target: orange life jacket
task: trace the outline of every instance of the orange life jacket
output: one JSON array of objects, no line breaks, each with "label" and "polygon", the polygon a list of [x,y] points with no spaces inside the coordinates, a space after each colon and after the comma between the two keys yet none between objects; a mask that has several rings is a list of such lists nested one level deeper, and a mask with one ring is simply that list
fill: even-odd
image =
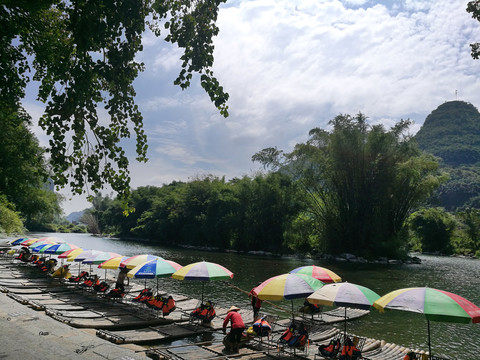
[{"label": "orange life jacket", "polygon": [[164,316],[168,315],[175,309],[176,305],[176,304],[172,296],[168,296],[170,297],[163,303],[162,311]]}]

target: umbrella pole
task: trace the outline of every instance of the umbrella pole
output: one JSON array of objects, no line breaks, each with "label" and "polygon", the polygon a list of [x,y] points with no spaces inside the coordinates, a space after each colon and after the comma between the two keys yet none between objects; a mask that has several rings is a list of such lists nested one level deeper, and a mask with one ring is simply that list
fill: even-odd
[{"label": "umbrella pole", "polygon": [[105,269],[105,283],[107,280],[107,269]]},{"label": "umbrella pole", "polygon": [[429,356],[429,359],[431,360],[432,358],[431,344],[430,327],[430,323],[428,319],[427,318],[427,323],[428,339]]},{"label": "umbrella pole", "polygon": [[203,302],[204,290],[204,283],[202,280],[202,291],[201,300],[201,304],[205,303]]},{"label": "umbrella pole", "polygon": [[346,339],[347,325],[347,308],[345,305],[345,311],[344,315],[345,319],[344,330],[344,339]]},{"label": "umbrella pole", "polygon": [[294,308],[293,299],[291,300],[292,314],[292,320],[294,320]]}]

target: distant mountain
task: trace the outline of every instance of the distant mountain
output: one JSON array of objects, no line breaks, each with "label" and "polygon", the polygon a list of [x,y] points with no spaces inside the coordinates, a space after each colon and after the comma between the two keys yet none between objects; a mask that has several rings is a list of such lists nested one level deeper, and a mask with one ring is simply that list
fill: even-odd
[{"label": "distant mountain", "polygon": [[472,104],[461,101],[450,101],[441,105],[429,115],[427,117],[422,127],[415,136],[420,148],[439,157],[441,157],[446,165],[457,167],[463,165],[474,164],[480,161],[480,114],[477,109]]},{"label": "distant mountain", "polygon": [[71,213],[66,217],[68,221],[73,222],[78,222],[79,220],[82,216],[84,212],[85,211],[79,211],[77,212],[73,212]]},{"label": "distant mountain", "polygon": [[436,193],[437,204],[451,211],[469,206],[478,208],[480,204],[480,114],[476,107],[469,103],[461,101],[450,101],[441,105],[427,117],[422,127],[415,136],[419,146],[423,150],[441,158],[441,169],[450,175],[450,179],[439,188]]}]

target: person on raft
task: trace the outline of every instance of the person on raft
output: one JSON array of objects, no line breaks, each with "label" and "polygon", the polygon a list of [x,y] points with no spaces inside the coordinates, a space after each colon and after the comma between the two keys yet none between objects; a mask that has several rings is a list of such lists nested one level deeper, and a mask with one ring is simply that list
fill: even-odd
[{"label": "person on raft", "polygon": [[233,352],[238,352],[243,332],[245,328],[245,325],[243,321],[242,316],[237,312],[241,309],[235,306],[231,306],[225,319],[223,323],[223,333],[226,334],[226,327],[231,320],[231,330],[229,334],[229,340],[233,347]]},{"label": "person on raft", "polygon": [[[253,313],[253,320],[254,322],[258,320],[259,318],[259,314],[262,302],[262,300],[260,300],[252,289],[249,294],[248,296],[251,298],[251,302]],[[259,282],[259,284],[257,286],[261,284]]]},{"label": "person on raft", "polygon": [[129,269],[125,267],[121,269],[116,281],[115,288],[123,291],[125,288],[125,279],[127,279],[127,287],[129,284],[129,279],[127,276]]}]

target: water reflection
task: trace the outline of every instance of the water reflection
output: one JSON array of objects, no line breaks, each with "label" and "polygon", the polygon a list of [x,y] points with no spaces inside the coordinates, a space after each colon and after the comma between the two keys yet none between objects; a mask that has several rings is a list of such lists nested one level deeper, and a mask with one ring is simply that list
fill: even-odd
[{"label": "water reflection", "polygon": [[[30,234],[37,237],[46,236],[58,236],[81,247],[107,251],[114,251],[127,256],[147,253],[164,257],[184,265],[202,260],[219,263],[231,270],[236,275],[229,283],[219,282],[210,282],[205,285],[205,292],[213,301],[228,307],[233,304],[243,307],[250,306],[246,294],[228,285],[228,283],[246,291],[270,277],[288,272],[296,267],[313,264],[312,260],[268,258],[238,254],[201,251],[153,246],[147,243],[131,242],[93,237],[87,234]],[[452,292],[464,297],[480,306],[480,261],[468,259],[427,256],[420,256],[423,264],[387,266],[362,264],[315,262],[316,265],[327,267],[341,276],[343,280],[366,286],[381,295],[400,288],[426,286]],[[427,349],[427,323],[422,315],[405,312],[393,311],[381,314],[373,309],[370,315],[349,324],[349,331],[365,336],[380,339],[410,347]],[[452,324],[431,322],[432,350],[434,354],[443,354],[451,358],[470,360],[479,358],[480,346],[476,341],[480,336],[480,324]],[[165,290],[199,298],[201,291],[201,284],[197,282],[169,279],[159,279],[159,287]],[[279,312],[276,307],[265,304],[263,308],[273,312]],[[290,302],[285,301],[274,304],[286,308],[290,308]],[[155,286],[157,280],[148,280],[147,285]],[[300,306],[304,300],[300,299],[294,304]]]}]

